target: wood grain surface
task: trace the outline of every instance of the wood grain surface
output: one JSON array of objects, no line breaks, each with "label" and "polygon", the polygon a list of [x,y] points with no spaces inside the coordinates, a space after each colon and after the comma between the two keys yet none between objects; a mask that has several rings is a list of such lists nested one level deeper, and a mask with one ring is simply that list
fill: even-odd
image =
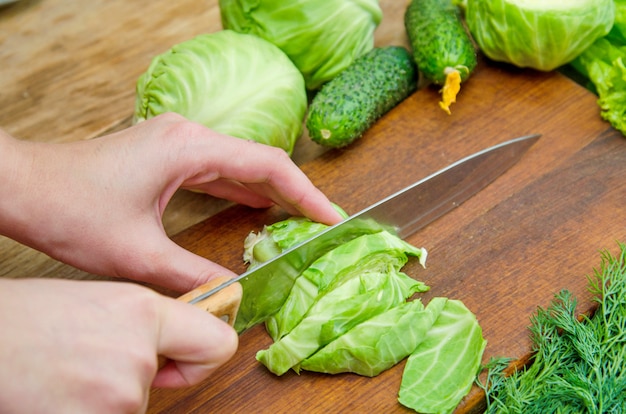
[{"label": "wood grain surface", "polygon": [[[475,74],[463,88],[450,117],[437,107],[437,89],[428,87],[416,92],[372,127],[361,140],[343,150],[325,151],[302,137],[293,156],[316,185],[352,214],[385,196],[473,152],[518,136],[539,132],[544,135],[516,166],[462,206],[407,239],[430,252],[426,270],[411,261],[404,270],[432,287],[421,299],[443,296],[462,300],[477,316],[488,342],[485,357],[508,355],[524,361],[530,354],[527,326],[536,306],[546,306],[555,292],[566,287],[579,297],[581,312],[592,310],[585,277],[600,263],[600,249],[618,250],[616,241],[626,241],[625,208],[626,139],[600,119],[595,96],[558,73],[540,73],[482,61]],[[130,125],[134,96],[134,84],[153,56],[195,35],[221,29],[217,1],[111,1],[25,0],[0,10],[0,126],[21,139],[55,142],[94,138]],[[218,373],[197,386],[180,390],[152,390],[150,413],[347,412],[386,413],[410,411],[396,403],[403,363],[372,379],[354,375],[288,374],[277,378],[253,359],[256,352],[271,342],[260,325],[241,335],[239,352]],[[168,208],[163,222],[176,243],[242,273],[244,269],[241,257],[244,236],[286,216],[279,209],[259,210],[236,206],[198,194],[179,192]],[[44,276],[85,279],[99,278],[50,260],[45,256],[5,239],[0,240],[0,277]],[[376,34],[376,44],[407,44],[402,21],[404,2],[380,1],[385,17]],[[475,388],[457,411],[479,413],[484,399]]]},{"label": "wood grain surface", "polygon": [[[430,252],[426,270],[413,261],[404,268],[408,274],[427,283],[432,289],[421,297],[426,302],[435,295],[459,299],[476,313],[488,343],[484,357],[509,356],[525,362],[531,349],[527,329],[531,316],[538,306],[547,306],[555,292],[566,287],[580,298],[580,312],[590,312],[593,306],[586,289],[586,278],[600,262],[599,249],[617,250],[616,240],[626,240],[624,196],[626,191],[621,175],[626,172],[626,140],[600,120],[593,109],[596,98],[564,76],[516,70],[505,66],[482,62],[475,76],[467,83],[451,117],[437,108],[437,91],[430,88],[417,92],[377,123],[358,143],[346,149],[329,152],[301,166],[332,199],[352,213],[469,154],[508,139],[533,133],[544,134],[517,165],[463,205],[407,239],[412,244],[424,247]],[[154,390],[151,412],[318,412],[407,412],[396,401],[403,363],[375,378],[363,378],[352,375],[287,374],[277,378],[254,360],[254,354],[271,342],[260,325],[242,334],[240,352],[216,376],[189,390]],[[189,249],[242,272],[244,268],[241,260],[242,242],[248,232],[285,217],[279,210],[259,211],[235,206],[177,235],[174,240]],[[459,408],[458,412],[479,412],[484,399],[476,387]]]}]

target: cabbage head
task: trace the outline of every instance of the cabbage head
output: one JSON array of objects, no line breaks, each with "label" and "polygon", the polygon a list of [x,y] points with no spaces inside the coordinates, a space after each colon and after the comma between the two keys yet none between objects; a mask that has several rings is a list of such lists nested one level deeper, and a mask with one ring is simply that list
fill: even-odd
[{"label": "cabbage head", "polygon": [[485,55],[494,60],[513,64],[519,67],[526,67],[544,71],[550,71],[571,61],[579,55],[597,39],[606,35],[612,27],[615,13],[614,0],[467,0],[465,15],[467,24],[476,42]]},{"label": "cabbage head", "polygon": [[377,0],[219,0],[223,28],[237,31],[237,32],[254,34],[275,44],[289,56],[304,76],[307,88],[315,91],[324,83],[332,79],[348,66],[353,60],[371,50],[374,45],[374,32],[382,19],[382,12]]},{"label": "cabbage head", "polygon": [[227,30],[204,34],[176,45],[161,55],[154,57],[147,71],[140,76],[137,83],[134,119],[136,123],[166,112],[176,112],[191,120],[202,124],[220,133],[281,148],[291,154],[297,140],[303,132],[303,123],[307,105],[307,96],[303,76],[289,59],[278,47],[258,37]]}]

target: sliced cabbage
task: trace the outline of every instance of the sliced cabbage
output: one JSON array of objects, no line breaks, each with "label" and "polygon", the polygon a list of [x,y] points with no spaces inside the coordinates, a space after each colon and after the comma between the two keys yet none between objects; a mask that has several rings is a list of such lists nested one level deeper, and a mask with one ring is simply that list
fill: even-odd
[{"label": "sliced cabbage", "polygon": [[445,304],[425,338],[410,355],[404,369],[398,399],[401,404],[420,413],[452,413],[462,399],[470,391],[480,367],[486,343],[480,326],[475,316],[460,300],[445,299]]},{"label": "sliced cabbage", "polygon": [[256,356],[257,360],[263,364],[276,375],[282,375],[290,369],[300,372],[300,363],[324,346],[341,336],[362,322],[403,303],[414,293],[418,282],[402,272],[392,270],[386,273],[367,272],[354,276],[319,298],[306,315],[291,332],[272,344],[268,349],[259,351]]},{"label": "sliced cabbage", "polygon": [[350,372],[369,377],[373,377],[390,368],[411,354],[424,339],[446,303],[444,298],[433,298],[426,309],[418,299],[400,304],[361,323],[308,358],[301,363],[301,369],[311,371],[333,374]]},{"label": "sliced cabbage", "polygon": [[[296,280],[280,310],[266,320],[266,329],[275,342],[291,331],[301,320],[320,297],[344,281],[364,272],[384,272],[399,271],[407,262],[410,256],[418,257],[421,265],[425,266],[427,254],[426,250],[415,247],[396,236],[384,231],[372,234],[364,234],[337,247],[320,257],[307,268]],[[413,293],[427,291],[428,287],[424,283],[416,282],[413,287]]]},{"label": "sliced cabbage", "polygon": [[372,49],[374,44],[374,32],[382,19],[382,12],[377,0],[219,0],[223,28],[257,35],[275,44],[287,54],[303,74],[308,89],[315,90],[341,72],[356,58]]},{"label": "sliced cabbage", "polygon": [[467,0],[465,13],[466,21],[471,33],[484,54],[493,60],[510,63],[520,67],[527,67],[545,71],[550,71],[573,60],[597,39],[607,34],[612,27],[616,9],[612,0]]},{"label": "sliced cabbage", "polygon": [[204,34],[174,46],[166,52],[154,58],[146,72],[141,75],[137,82],[134,121],[136,123],[166,112],[175,112],[221,133],[281,148],[291,154],[297,140],[303,132],[303,122],[307,105],[306,89],[302,75],[286,55],[274,45],[258,37],[226,30],[214,33]]}]

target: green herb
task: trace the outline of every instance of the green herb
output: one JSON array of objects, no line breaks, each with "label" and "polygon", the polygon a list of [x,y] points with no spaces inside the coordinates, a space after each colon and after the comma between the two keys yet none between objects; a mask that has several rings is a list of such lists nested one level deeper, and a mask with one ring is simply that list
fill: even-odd
[{"label": "green herb", "polygon": [[626,245],[619,243],[621,253],[614,257],[607,251],[603,251],[601,265],[588,280],[590,292],[594,294],[598,307],[592,317],[576,315],[576,298],[567,290],[559,291],[546,309],[539,308],[531,320],[530,330],[533,343],[533,356],[530,367],[515,371],[509,376],[504,375],[510,359],[500,358],[494,359],[487,364],[488,375],[484,383],[479,381],[478,385],[486,391],[487,413],[626,413]]}]

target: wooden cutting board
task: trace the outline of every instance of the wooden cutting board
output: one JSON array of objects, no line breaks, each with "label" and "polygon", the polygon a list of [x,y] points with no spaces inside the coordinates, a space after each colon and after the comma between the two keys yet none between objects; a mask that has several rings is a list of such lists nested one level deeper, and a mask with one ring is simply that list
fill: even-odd
[{"label": "wooden cutting board", "polygon": [[[488,342],[483,361],[495,356],[510,356],[525,362],[530,352],[528,321],[538,306],[547,306],[556,292],[567,287],[580,299],[581,313],[593,310],[585,279],[600,263],[600,250],[618,251],[617,241],[626,241],[626,180],[626,139],[600,119],[595,96],[560,74],[517,70],[505,65],[481,62],[478,71],[463,88],[450,117],[438,108],[436,88],[421,89],[375,124],[360,141],[345,149],[330,151],[301,166],[313,181],[351,214],[471,153],[518,136],[536,133],[544,134],[518,164],[469,201],[406,240],[430,251],[426,269],[411,261],[404,269],[408,274],[427,283],[432,289],[421,297],[424,302],[437,295],[461,300],[476,314]],[[213,376],[197,386],[181,390],[153,390],[149,412],[220,413],[259,412],[352,412],[375,413],[410,412],[396,401],[404,362],[372,379],[349,374],[332,376],[305,372],[300,375],[291,372],[277,378],[255,360],[255,353],[271,343],[262,326],[258,325],[241,335],[239,353]],[[256,210],[236,205],[174,237],[182,246],[242,273],[244,269],[241,258],[243,241],[247,233],[286,217],[280,209]],[[476,386],[459,407],[458,412],[480,411],[484,401]]]}]

